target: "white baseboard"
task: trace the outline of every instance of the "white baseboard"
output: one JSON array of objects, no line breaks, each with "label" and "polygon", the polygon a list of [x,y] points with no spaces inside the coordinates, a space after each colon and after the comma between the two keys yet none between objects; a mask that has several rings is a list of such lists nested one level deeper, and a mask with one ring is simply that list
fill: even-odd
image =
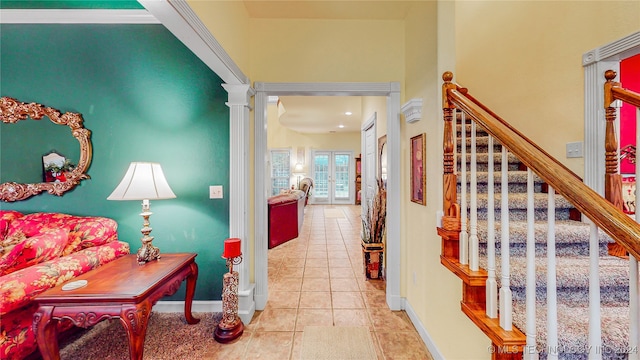
[{"label": "white baseboard", "polygon": [[[208,301],[194,300],[192,303],[192,313],[207,312],[222,312],[222,301]],[[152,310],[158,312],[162,313],[177,312],[184,312],[184,301],[159,301],[154,305]]]},{"label": "white baseboard", "polygon": [[404,307],[406,312],[414,326],[418,332],[420,336],[434,360],[444,360],[445,358],[440,352],[430,336],[419,319],[417,315],[411,306],[411,304],[405,299],[404,303]]},{"label": "white baseboard", "polygon": [[[239,303],[238,316],[240,317],[244,324],[250,324],[256,309],[255,304],[248,295],[252,295],[253,291],[249,290],[239,294]],[[192,313],[209,312],[222,312],[222,301],[210,301],[194,300],[192,303]],[[154,306],[152,310],[159,313],[184,312],[184,301],[158,301]]]}]

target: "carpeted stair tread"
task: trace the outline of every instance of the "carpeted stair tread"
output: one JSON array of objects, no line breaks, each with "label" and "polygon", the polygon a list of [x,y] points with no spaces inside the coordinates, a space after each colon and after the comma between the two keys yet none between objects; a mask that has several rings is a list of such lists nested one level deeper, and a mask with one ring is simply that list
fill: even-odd
[{"label": "carpeted stair tread", "polygon": [[[558,288],[583,288],[588,289],[589,283],[589,261],[588,257],[573,257],[563,256],[556,258],[556,282]],[[627,260],[611,256],[601,256],[599,260],[600,276],[600,281],[601,287],[614,287],[619,286],[628,287],[629,267]],[[526,257],[520,256],[510,256],[510,285],[513,292],[515,288],[520,288],[524,291],[526,280]],[[546,287],[547,281],[547,258],[543,258],[537,257],[535,261],[536,267],[536,283],[537,287]],[[500,284],[501,265],[500,257],[496,257],[496,276]],[[486,258],[482,258],[480,264],[483,268],[487,269]]]},{"label": "carpeted stair tread", "polygon": [[[588,306],[579,306],[567,304],[558,304],[558,351],[560,359],[569,360],[588,360],[588,327],[589,311]],[[626,359],[628,354],[626,350],[628,345],[627,336],[629,324],[629,307],[620,307],[600,306],[601,313],[602,349],[600,349],[604,359]],[[545,302],[537,302],[536,307],[536,332],[538,336],[536,349],[540,352],[540,360],[546,359],[548,355],[546,338],[540,335],[546,333],[547,306]],[[524,332],[526,328],[526,305],[521,302],[514,302],[513,321],[514,325]]]},{"label": "carpeted stair tread", "polygon": [[[507,171],[507,179],[509,184],[516,183],[527,183],[527,171]],[[489,173],[486,171],[476,171],[476,183],[487,183],[489,179]],[[494,171],[493,178],[496,185],[502,183],[502,173],[499,171]],[[538,176],[534,174],[533,177],[534,183],[542,183],[543,181]],[[471,178],[472,180],[471,172],[467,170],[466,178],[467,176],[467,184],[470,184]]]},{"label": "carpeted stair tread", "polygon": [[[555,222],[555,226],[556,244],[584,244],[585,239],[589,239],[590,233],[590,224],[569,220],[561,220]],[[509,221],[509,238],[511,244],[526,244],[527,238],[527,231],[528,225],[526,221]],[[534,236],[536,243],[547,243],[548,225],[547,221],[536,221],[534,224]],[[481,244],[486,244],[488,232],[487,224],[487,220],[478,220],[477,233],[478,238]],[[610,236],[600,229],[598,235],[599,241],[604,244],[613,242]],[[501,237],[501,223],[497,221],[494,225],[495,229],[495,241],[499,244]]]},{"label": "carpeted stair tread", "polygon": [[[508,196],[508,206],[511,211],[516,210],[527,210],[527,193],[510,193]],[[545,211],[548,207],[548,194],[544,193],[534,193],[534,207],[538,210],[544,209]],[[572,209],[573,205],[562,196],[555,193],[554,200],[556,209]],[[488,199],[488,194],[484,193],[477,193],[477,209],[487,209]],[[494,197],[494,203],[495,209],[501,209],[501,203],[502,195],[498,192]],[[467,208],[469,208],[471,195],[467,195]],[[459,194],[457,198],[461,198]]]}]

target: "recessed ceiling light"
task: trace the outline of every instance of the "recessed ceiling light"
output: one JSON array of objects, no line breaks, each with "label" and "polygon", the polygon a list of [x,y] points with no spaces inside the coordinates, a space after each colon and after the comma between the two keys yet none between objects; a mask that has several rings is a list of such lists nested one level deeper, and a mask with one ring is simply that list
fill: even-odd
[{"label": "recessed ceiling light", "polygon": [[341,124],[337,126],[340,128],[344,128],[345,126]]},{"label": "recessed ceiling light", "polygon": [[349,116],[352,115],[352,112],[348,111],[344,113],[346,114],[345,115]]}]

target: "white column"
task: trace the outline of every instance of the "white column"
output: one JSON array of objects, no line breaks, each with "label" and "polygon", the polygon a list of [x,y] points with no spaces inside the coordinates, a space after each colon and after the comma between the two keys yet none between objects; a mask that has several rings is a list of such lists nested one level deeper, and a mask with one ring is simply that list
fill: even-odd
[{"label": "white column", "polygon": [[243,261],[236,267],[239,274],[239,308],[238,312],[243,322],[248,324],[251,320],[255,311],[254,290],[255,285],[249,283],[250,275],[249,271],[251,262],[249,242],[249,224],[248,219],[250,186],[249,175],[249,159],[247,150],[249,146],[249,122],[250,100],[255,91],[248,85],[238,85],[222,84],[223,88],[228,92],[228,100],[226,104],[230,109],[230,168],[229,191],[229,204],[230,226],[229,233],[230,237],[241,238]]},{"label": "white column", "polygon": [[401,171],[400,167],[402,154],[400,141],[401,137],[400,104],[400,84],[392,81],[389,85],[389,92],[387,96],[387,116],[388,156],[387,219],[387,244],[385,248],[387,265],[386,270],[387,281],[386,292],[387,304],[391,310],[404,310],[404,301],[401,294],[401,248],[400,244],[401,236],[401,181],[400,177]]}]

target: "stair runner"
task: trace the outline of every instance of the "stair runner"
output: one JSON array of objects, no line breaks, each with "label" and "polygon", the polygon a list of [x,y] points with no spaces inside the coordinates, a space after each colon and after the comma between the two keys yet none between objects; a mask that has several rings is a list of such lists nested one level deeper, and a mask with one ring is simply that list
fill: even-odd
[{"label": "stair runner", "polygon": [[[541,359],[546,359],[550,352],[557,351],[559,359],[588,359],[589,244],[589,224],[570,220],[569,215],[572,205],[560,195],[555,195],[556,217],[555,231],[556,242],[558,317],[558,349],[550,349],[547,345],[546,332],[547,234],[547,193],[543,193],[543,183],[535,174],[535,209],[536,289],[536,324],[537,348]],[[594,350],[602,354],[602,359],[626,359],[628,354],[629,304],[629,261],[607,255],[607,244],[613,240],[601,231],[599,235],[600,251],[600,273],[602,347]],[[526,307],[525,303],[526,275],[526,234],[527,172],[519,170],[519,160],[512,154],[508,154],[510,257],[510,285],[513,295],[513,324],[522,331],[526,331]],[[482,130],[476,130],[477,173],[478,235],[480,246],[480,266],[487,270],[487,192],[488,134]],[[501,275],[500,258],[502,251],[500,247],[500,234],[501,147],[494,139],[495,232],[496,254],[496,275],[499,288]],[[471,126],[469,122],[465,126],[466,131],[467,191],[469,191],[470,171],[470,136]],[[460,133],[462,126],[459,122],[457,128],[458,150],[460,155]],[[467,203],[471,199],[467,193]],[[461,189],[458,183],[458,195]]]}]

